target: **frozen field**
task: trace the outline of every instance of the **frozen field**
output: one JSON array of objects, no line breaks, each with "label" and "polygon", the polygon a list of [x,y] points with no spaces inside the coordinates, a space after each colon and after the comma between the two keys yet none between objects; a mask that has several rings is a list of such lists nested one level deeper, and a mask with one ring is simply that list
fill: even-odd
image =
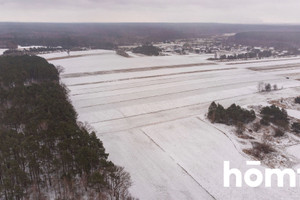
[{"label": "frozen field", "polygon": [[[65,70],[62,75],[62,80],[70,90],[70,96],[73,104],[79,115],[79,120],[88,122],[94,127],[108,152],[112,161],[125,167],[132,177],[134,184],[131,189],[132,194],[142,200],[169,199],[226,199],[264,200],[273,199],[299,199],[300,193],[299,188],[267,188],[262,187],[254,188],[245,187],[241,188],[223,188],[223,161],[227,160],[231,162],[232,167],[238,167],[242,170],[247,170],[246,161],[251,159],[242,152],[237,141],[205,120],[205,114],[211,101],[216,101],[226,106],[235,103],[242,105],[259,104],[273,99],[295,97],[300,91],[300,64],[300,58],[273,59],[258,61],[220,63],[207,60],[208,56],[190,55],[180,56],[176,55],[160,57],[148,57],[134,56],[127,58],[116,55],[113,51],[94,50],[83,52],[72,52],[69,58],[66,53],[59,53],[42,55],[54,64],[63,66]],[[282,89],[268,93],[257,93],[257,84],[261,81],[276,84]],[[294,157],[300,158],[299,147],[289,150]]]}]

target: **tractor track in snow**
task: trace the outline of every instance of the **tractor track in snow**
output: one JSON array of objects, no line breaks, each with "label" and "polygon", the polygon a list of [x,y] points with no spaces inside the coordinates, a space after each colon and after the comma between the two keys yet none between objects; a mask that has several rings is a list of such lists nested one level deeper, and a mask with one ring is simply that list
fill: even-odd
[{"label": "tractor track in snow", "polygon": [[134,80],[144,79],[151,78],[161,77],[172,76],[186,74],[200,73],[216,71],[220,71],[233,70],[238,68],[232,67],[230,68],[222,68],[218,69],[202,70],[191,71],[185,72],[181,72],[165,74],[153,75],[145,76],[135,77],[119,79],[111,80],[102,81],[87,83],[80,83],[67,85],[68,87],[71,86],[76,86],[91,85],[103,83],[107,83],[123,81]]},{"label": "tractor track in snow", "polygon": [[[180,91],[178,92],[173,92],[156,95],[149,96],[136,98],[132,99],[123,100],[117,101],[113,101],[108,103],[104,103],[92,105],[79,107],[79,109],[106,105],[118,103],[130,102],[131,101],[147,99],[151,98],[160,97],[171,95],[182,94],[182,93],[199,91],[200,90],[204,90],[209,89],[218,88],[226,86],[230,86],[249,83],[255,83],[260,81],[244,81],[242,82],[233,83],[221,85],[209,87],[202,87],[194,89]],[[123,94],[117,94],[119,95],[114,95],[102,97],[100,98],[106,98],[119,97],[125,95]],[[80,101],[90,100],[93,99],[97,99],[100,97],[93,97],[95,98],[80,99]],[[268,79],[268,81],[276,80],[278,79],[272,78],[273,79]],[[135,94],[133,93],[127,93],[126,95]]]},{"label": "tractor track in snow", "polygon": [[77,55],[64,56],[56,57],[48,58],[45,60],[50,61],[57,60],[68,59],[82,57],[92,56],[103,55],[112,54],[110,53],[91,53],[89,54],[85,54],[79,55],[81,54]]},{"label": "tractor track in snow", "polygon": [[[150,86],[167,85],[174,82],[179,83],[195,81],[199,79],[205,80],[209,80],[213,78],[214,77],[209,76],[205,76],[201,75],[193,75],[180,77],[170,78],[155,79],[147,81],[129,83],[125,84],[118,84],[110,86],[103,86],[93,87],[86,89],[87,88],[81,89],[77,89],[77,91],[83,91],[85,92],[80,93],[80,92],[72,94],[71,96],[78,96],[82,95],[89,94],[114,91],[119,91],[123,90],[141,88]],[[230,78],[234,75],[232,72],[231,74],[227,74],[222,76],[223,80],[230,80]],[[247,75],[246,74],[245,78],[251,76]],[[88,92],[85,91],[87,90],[92,90]],[[114,88],[109,88],[109,87],[113,87]],[[128,85],[130,86],[125,86]]]},{"label": "tractor track in snow", "polygon": [[190,64],[175,65],[163,66],[159,66],[145,67],[135,68],[119,69],[111,70],[97,71],[89,72],[71,73],[60,76],[63,78],[72,78],[89,76],[93,76],[111,74],[122,73],[137,72],[141,72],[158,70],[163,69],[171,69],[182,68],[195,67],[199,66],[199,67],[203,66],[216,65],[216,63],[194,63]]},{"label": "tractor track in snow", "polygon": [[278,61],[281,62],[279,61],[285,62],[283,61],[298,60],[300,61],[300,60],[299,56],[297,59],[297,57],[295,58],[290,58],[278,60],[279,59],[275,60],[277,59],[267,60],[262,60],[258,61],[256,60],[245,62],[231,62],[225,64],[227,65],[239,65],[248,64],[263,63]]}]

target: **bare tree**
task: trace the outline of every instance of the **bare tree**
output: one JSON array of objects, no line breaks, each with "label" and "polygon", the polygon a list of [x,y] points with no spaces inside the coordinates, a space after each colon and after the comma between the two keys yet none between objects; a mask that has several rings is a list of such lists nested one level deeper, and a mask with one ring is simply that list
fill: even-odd
[{"label": "bare tree", "polygon": [[116,199],[117,200],[124,200],[129,198],[129,199],[131,198],[128,190],[129,188],[132,184],[131,178],[129,173],[124,170],[124,167],[115,166],[113,169],[112,173],[110,175],[111,180],[111,184],[113,195]]},{"label": "bare tree", "polygon": [[257,88],[258,86],[258,92],[263,92],[264,90],[264,86],[265,86],[264,82],[260,81],[262,82],[259,82]]},{"label": "bare tree", "polygon": [[57,65],[56,68],[59,74],[63,73],[65,70],[61,65]]},{"label": "bare tree", "polygon": [[265,91],[270,92],[272,88],[271,89],[271,85],[272,84],[269,83],[265,84]]}]

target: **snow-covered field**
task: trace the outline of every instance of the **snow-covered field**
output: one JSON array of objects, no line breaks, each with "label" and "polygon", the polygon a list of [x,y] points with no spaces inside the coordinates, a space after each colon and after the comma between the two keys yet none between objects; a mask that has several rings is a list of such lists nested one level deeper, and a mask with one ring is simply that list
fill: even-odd
[{"label": "snow-covered field", "polygon": [[[79,115],[79,120],[88,122],[94,127],[103,143],[113,162],[124,167],[131,174],[134,184],[131,188],[132,194],[141,199],[229,199],[239,200],[244,199],[299,199],[300,193],[299,188],[266,188],[262,187],[252,188],[245,186],[241,188],[223,188],[223,162],[227,160],[231,162],[232,167],[237,167],[242,171],[247,170],[246,161],[251,159],[239,149],[239,141],[227,135],[224,131],[209,123],[205,119],[205,114],[211,101],[216,101],[226,106],[235,103],[242,106],[266,103],[273,99],[296,97],[300,91],[300,82],[295,79],[300,78],[300,58],[278,59],[265,60],[261,62],[248,62],[224,63],[208,61],[206,55],[175,55],[158,57],[134,56],[127,58],[116,55],[114,51],[98,50],[92,51],[72,52],[69,58],[65,52],[41,55],[54,64],[63,66],[65,70],[60,77],[70,90],[70,98]],[[261,81],[279,85],[280,90],[264,93],[257,93],[257,84]],[[292,156],[300,158],[299,146],[287,151]]]}]

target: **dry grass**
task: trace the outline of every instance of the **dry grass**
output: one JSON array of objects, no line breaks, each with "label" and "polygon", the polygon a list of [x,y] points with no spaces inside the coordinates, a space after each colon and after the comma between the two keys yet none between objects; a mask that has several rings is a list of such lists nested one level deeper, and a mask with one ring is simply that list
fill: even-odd
[{"label": "dry grass", "polygon": [[252,146],[254,146],[250,149],[243,149],[243,152],[260,160],[264,160],[263,159],[265,156],[266,155],[273,152],[276,152],[276,150],[272,148],[269,144],[263,143],[254,142],[253,144],[252,142]]}]

